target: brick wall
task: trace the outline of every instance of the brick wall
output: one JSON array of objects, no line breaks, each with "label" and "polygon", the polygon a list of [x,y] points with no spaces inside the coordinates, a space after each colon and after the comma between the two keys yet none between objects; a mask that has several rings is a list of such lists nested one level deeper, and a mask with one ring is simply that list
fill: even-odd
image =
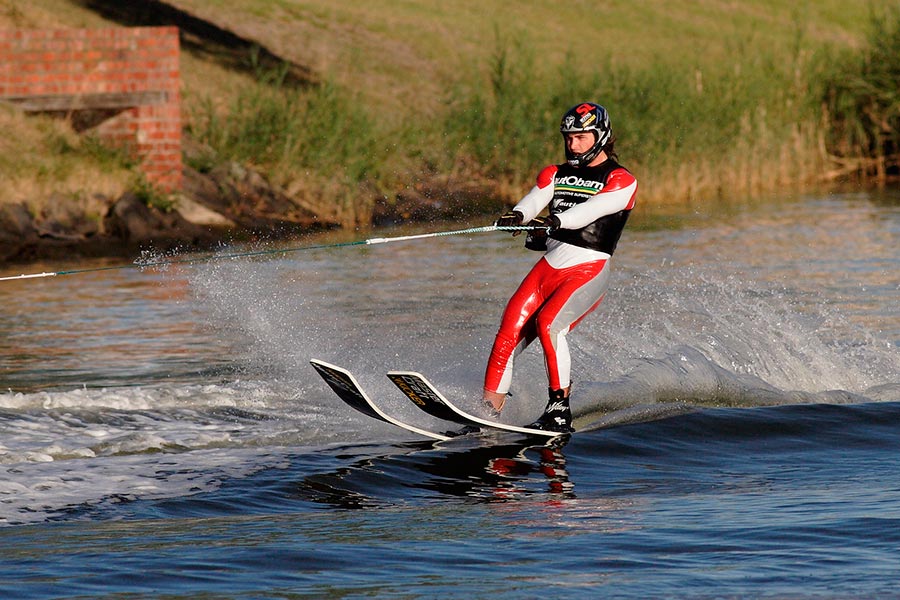
[{"label": "brick wall", "polygon": [[95,131],[102,137],[127,148],[138,156],[148,180],[167,190],[180,189],[182,177],[181,143],[179,41],[177,27],[138,27],[132,28],[38,30],[0,30],[0,98],[21,103],[32,102],[32,111],[41,106],[102,109],[104,102],[118,114],[96,126]]}]

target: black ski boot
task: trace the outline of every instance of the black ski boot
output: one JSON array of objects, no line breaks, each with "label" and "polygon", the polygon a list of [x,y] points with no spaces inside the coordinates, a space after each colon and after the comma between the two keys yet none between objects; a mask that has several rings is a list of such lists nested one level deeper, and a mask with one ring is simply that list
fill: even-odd
[{"label": "black ski boot", "polygon": [[575,431],[571,424],[572,418],[567,390],[549,390],[549,400],[547,406],[539,419],[528,426],[529,428],[562,433],[571,433]]}]

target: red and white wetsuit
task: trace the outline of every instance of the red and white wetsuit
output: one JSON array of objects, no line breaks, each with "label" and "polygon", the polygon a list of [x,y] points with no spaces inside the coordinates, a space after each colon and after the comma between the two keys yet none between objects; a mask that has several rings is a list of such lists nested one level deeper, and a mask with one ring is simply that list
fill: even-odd
[{"label": "red and white wetsuit", "polygon": [[559,390],[569,386],[571,365],[566,336],[582,319],[599,305],[608,287],[609,275],[607,266],[635,201],[637,182],[631,173],[609,158],[598,166],[574,167],[567,164],[547,166],[538,176],[536,185],[513,209],[523,214],[526,223],[532,220],[546,207],[560,220],[560,228],[551,233],[547,241],[547,250],[524,279],[506,305],[486,368],[484,389],[505,395],[511,384],[514,357],[536,338],[540,340],[544,354],[550,390]]}]

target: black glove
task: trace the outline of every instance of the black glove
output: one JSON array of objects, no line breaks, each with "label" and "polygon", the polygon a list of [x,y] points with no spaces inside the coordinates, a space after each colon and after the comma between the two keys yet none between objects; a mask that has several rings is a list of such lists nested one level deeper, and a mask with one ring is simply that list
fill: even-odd
[{"label": "black glove", "polygon": [[547,229],[547,233],[552,232],[560,228],[561,224],[559,218],[555,215],[551,215],[544,217],[537,217],[528,223],[528,227],[545,228]]},{"label": "black glove", "polygon": [[498,227],[521,226],[524,220],[524,214],[515,210],[511,210],[499,218],[494,224],[494,225]]},{"label": "black glove", "polygon": [[540,251],[547,251],[547,241],[549,233],[556,230],[560,227],[560,221],[554,214],[546,217],[537,217],[528,223],[528,226],[535,228],[527,232],[525,247],[531,250]]}]

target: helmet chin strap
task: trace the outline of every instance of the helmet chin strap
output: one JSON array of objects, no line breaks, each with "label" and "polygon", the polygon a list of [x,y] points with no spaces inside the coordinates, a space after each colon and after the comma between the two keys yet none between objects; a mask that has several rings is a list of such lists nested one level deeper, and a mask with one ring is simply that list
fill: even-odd
[{"label": "helmet chin strap", "polygon": [[[570,166],[577,167],[581,167],[586,166],[594,160],[600,153],[602,149],[599,145],[600,135],[595,129],[591,131],[594,137],[594,143],[591,148],[584,152],[579,154],[574,153],[569,150],[568,145],[565,146],[565,151],[567,162]],[[565,133],[564,135],[564,145],[565,143]]]}]

